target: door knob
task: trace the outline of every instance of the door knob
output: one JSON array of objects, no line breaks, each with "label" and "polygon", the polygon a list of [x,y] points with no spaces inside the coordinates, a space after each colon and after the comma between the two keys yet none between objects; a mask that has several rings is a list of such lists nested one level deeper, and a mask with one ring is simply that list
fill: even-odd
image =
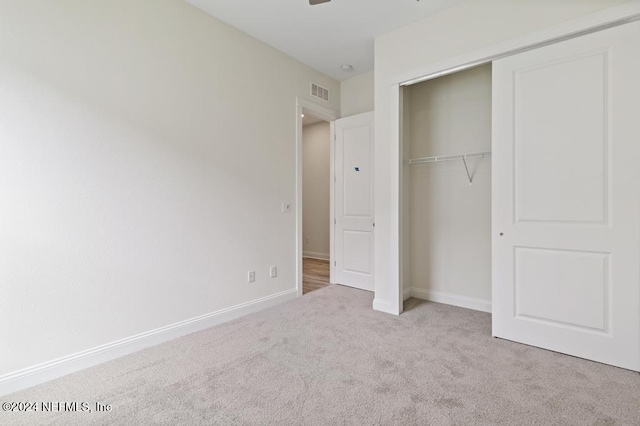
[{"label": "door knob", "polygon": [[502,237],[503,235],[504,237],[504,233],[500,232],[502,233],[498,234]]}]

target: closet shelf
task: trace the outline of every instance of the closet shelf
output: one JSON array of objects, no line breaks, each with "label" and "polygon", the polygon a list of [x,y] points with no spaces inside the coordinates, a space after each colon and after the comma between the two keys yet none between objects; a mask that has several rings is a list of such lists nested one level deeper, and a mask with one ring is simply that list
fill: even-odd
[{"label": "closet shelf", "polygon": [[428,157],[424,157],[406,160],[405,163],[410,165],[435,162],[455,160],[462,160],[474,158],[483,158],[487,156],[491,156],[491,151],[481,152],[463,154],[455,155],[451,155]]},{"label": "closet shelf", "polygon": [[484,158],[492,155],[490,151],[485,152],[467,153],[468,154],[451,155],[428,157],[424,157],[406,160],[405,159],[405,164],[411,165],[415,164],[419,164],[436,162],[456,160],[461,160],[463,161],[470,185],[472,184],[472,176],[470,175],[466,160],[474,158]]}]

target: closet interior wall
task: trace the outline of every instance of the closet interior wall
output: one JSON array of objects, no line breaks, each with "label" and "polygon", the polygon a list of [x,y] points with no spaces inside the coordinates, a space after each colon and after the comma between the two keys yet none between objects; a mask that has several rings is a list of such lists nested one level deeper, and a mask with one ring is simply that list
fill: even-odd
[{"label": "closet interior wall", "polygon": [[491,297],[491,157],[466,160],[474,182],[470,185],[462,160],[407,165],[406,159],[491,151],[491,63],[409,86],[403,88],[402,97],[403,184],[403,213],[402,279],[405,299],[410,296],[441,301],[447,300],[454,304],[459,300],[476,302],[490,309]]}]

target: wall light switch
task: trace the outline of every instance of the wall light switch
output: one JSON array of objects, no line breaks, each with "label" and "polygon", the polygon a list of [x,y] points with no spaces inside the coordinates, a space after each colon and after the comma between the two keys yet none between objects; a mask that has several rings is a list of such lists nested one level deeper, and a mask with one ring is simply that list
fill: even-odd
[{"label": "wall light switch", "polygon": [[291,203],[287,202],[283,202],[282,205],[282,212],[285,213],[290,213],[291,211]]}]

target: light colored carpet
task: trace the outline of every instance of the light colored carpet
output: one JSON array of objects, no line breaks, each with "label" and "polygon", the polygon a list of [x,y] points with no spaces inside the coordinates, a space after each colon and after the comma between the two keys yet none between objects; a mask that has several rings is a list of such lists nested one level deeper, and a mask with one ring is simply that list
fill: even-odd
[{"label": "light colored carpet", "polygon": [[0,425],[39,424],[135,424],[308,425],[430,424],[579,425],[640,424],[640,374],[490,337],[490,314],[410,299],[405,314],[396,317],[372,311],[372,293],[336,286],[315,291],[294,301],[97,366],[25,391],[0,398],[4,401],[94,401],[112,404],[113,410],[107,413],[0,413]]}]

